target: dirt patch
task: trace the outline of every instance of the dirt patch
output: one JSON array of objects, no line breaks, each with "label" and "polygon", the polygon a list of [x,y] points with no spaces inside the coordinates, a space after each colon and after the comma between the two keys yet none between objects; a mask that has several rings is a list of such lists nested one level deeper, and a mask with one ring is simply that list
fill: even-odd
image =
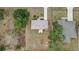
[{"label": "dirt patch", "polygon": [[44,9],[42,8],[28,8],[28,9],[30,12],[30,20],[27,26],[26,27],[26,35],[25,33],[26,37],[26,50],[35,50],[33,51],[42,50],[47,50],[48,48],[47,44],[48,45],[47,41],[48,43],[48,30],[46,30],[41,34],[38,33],[38,30],[31,30],[31,22],[33,15],[35,15],[40,16],[41,12],[43,15]]}]

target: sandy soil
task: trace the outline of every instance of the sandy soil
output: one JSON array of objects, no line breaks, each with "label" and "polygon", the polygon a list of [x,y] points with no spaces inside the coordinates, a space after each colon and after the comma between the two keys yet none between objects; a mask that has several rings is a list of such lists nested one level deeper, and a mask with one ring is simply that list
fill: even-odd
[{"label": "sandy soil", "polygon": [[[2,40],[2,44],[6,42],[7,45],[4,45],[8,47],[5,49],[10,50],[14,50],[16,45],[17,45],[18,41],[17,42],[18,37],[22,39],[24,43],[21,42],[21,44],[24,44],[26,46],[19,50],[25,50],[38,51],[36,50],[44,51],[49,49],[48,45],[49,39],[48,40],[49,33],[53,27],[52,24],[53,21],[61,18],[61,16],[67,16],[67,13],[66,8],[48,8],[48,17],[49,27],[48,25],[49,29],[47,30],[46,30],[41,34],[38,33],[38,30],[31,30],[30,26],[31,28],[31,22],[33,15],[42,16],[40,15],[44,13],[44,10],[41,6],[40,8],[36,7],[30,7],[32,8],[27,7],[29,8],[25,8],[23,9],[28,9],[29,13],[30,11],[30,16],[29,21],[25,28],[24,27],[25,32],[23,33],[22,38],[20,36],[16,36],[15,34],[14,21],[13,23],[14,18],[13,20],[13,15],[12,15],[14,10],[19,8],[3,8],[7,11],[5,11],[4,20],[1,20],[0,23],[0,39],[5,39],[3,40]],[[70,44],[64,44],[64,48],[67,50],[76,50],[77,48],[77,43],[78,43],[76,39],[76,41],[72,40]],[[79,15],[78,17],[79,14],[78,7],[76,11],[74,11],[74,19],[76,19],[79,23]]]},{"label": "sandy soil", "polygon": [[26,50],[36,50],[34,51],[41,50],[47,50],[48,48],[48,30],[46,30],[41,34],[38,33],[38,30],[31,30],[30,26],[31,28],[31,22],[33,15],[41,16],[39,15],[44,12],[43,8],[28,8],[28,9],[30,12],[30,20],[27,26],[26,27],[26,35],[25,33],[26,37]]}]

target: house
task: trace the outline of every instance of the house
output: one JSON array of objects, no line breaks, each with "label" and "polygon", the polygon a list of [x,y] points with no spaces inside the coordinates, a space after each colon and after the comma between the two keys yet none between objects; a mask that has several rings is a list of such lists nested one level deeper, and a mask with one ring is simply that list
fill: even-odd
[{"label": "house", "polygon": [[61,26],[62,24],[63,29],[64,41],[66,43],[70,42],[70,39],[73,38],[77,39],[76,26],[76,22],[74,21],[68,21],[64,19],[60,19],[62,20],[58,20],[58,22]]},{"label": "house", "polygon": [[48,21],[43,19],[43,17],[40,17],[36,20],[32,20],[31,23],[31,28],[32,30],[35,29],[39,30],[39,33],[42,33],[44,31],[42,30],[48,29]]},{"label": "house", "polygon": [[58,22],[61,26],[62,24],[63,30],[63,34],[65,38],[64,39],[65,44],[66,43],[70,42],[71,37],[72,38],[77,39],[76,24],[76,21],[74,21],[73,16],[73,7],[67,7],[67,12],[68,10],[67,14],[67,17],[61,17],[61,20],[58,20]]},{"label": "house", "polygon": [[44,17],[39,17],[38,19],[34,20],[31,21],[31,29],[34,30],[36,29],[40,31],[37,32],[41,33],[44,32],[42,31],[48,29],[48,25],[47,16],[47,7],[45,7],[44,10]]}]

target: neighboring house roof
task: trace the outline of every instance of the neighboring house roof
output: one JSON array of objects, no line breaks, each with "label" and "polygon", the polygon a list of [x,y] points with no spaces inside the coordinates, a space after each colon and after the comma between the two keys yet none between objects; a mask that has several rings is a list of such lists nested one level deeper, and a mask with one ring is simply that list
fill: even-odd
[{"label": "neighboring house roof", "polygon": [[31,29],[47,29],[48,27],[48,21],[46,20],[32,20],[31,23]]},{"label": "neighboring house roof", "polygon": [[73,38],[77,38],[76,28],[75,24],[76,26],[76,22],[74,21],[68,21],[61,19],[63,20],[58,20],[58,23],[63,26],[63,33],[65,37],[64,42],[70,42],[70,39]]}]

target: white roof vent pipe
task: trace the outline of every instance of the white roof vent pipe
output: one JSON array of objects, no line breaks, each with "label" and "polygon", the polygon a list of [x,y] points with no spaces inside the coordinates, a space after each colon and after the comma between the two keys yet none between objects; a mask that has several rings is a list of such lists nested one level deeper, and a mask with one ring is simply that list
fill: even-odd
[{"label": "white roof vent pipe", "polygon": [[49,7],[44,7],[44,20],[47,20],[47,8]]},{"label": "white roof vent pipe", "polygon": [[73,7],[67,7],[67,15],[68,21],[73,21]]}]

